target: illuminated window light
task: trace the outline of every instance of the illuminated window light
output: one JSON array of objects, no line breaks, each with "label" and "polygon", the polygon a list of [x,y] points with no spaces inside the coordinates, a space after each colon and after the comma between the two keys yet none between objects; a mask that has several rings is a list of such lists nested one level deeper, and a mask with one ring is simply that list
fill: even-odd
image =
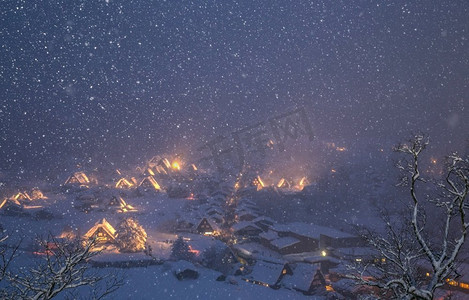
[{"label": "illuminated window light", "polygon": [[469,284],[468,283],[464,283],[463,282],[459,283],[459,285],[460,287],[465,289],[469,289]]}]

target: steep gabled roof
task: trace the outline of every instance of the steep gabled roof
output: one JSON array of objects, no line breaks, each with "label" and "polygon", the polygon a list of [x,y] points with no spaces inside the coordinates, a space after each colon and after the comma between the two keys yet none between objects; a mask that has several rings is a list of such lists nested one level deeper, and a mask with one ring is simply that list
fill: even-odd
[{"label": "steep gabled roof", "polygon": [[161,190],[161,188],[160,186],[152,176],[147,176],[140,182],[139,187],[142,187],[153,188],[156,190]]},{"label": "steep gabled roof", "polygon": [[87,176],[84,172],[76,172],[68,178],[65,183],[66,184],[80,184],[85,185],[90,183],[90,181]]},{"label": "steep gabled roof", "polygon": [[314,279],[318,279],[325,286],[325,281],[321,271],[320,270],[320,265],[318,264],[298,263],[293,271],[293,275],[288,275],[283,278],[282,283],[284,286],[291,288],[304,292],[311,292]]},{"label": "steep gabled roof", "polygon": [[115,187],[118,188],[129,188],[133,186],[133,183],[125,178],[121,178],[116,184]]},{"label": "steep gabled roof", "polygon": [[264,261],[258,261],[253,267],[252,272],[244,277],[246,279],[266,284],[270,286],[274,286],[278,284],[284,274],[288,272],[287,268],[288,268],[286,264],[276,263]]},{"label": "steep gabled roof", "polygon": [[104,217],[102,220],[95,223],[95,224],[84,236],[85,239],[89,239],[93,238],[94,235],[97,230],[102,229],[103,231],[107,233],[110,238],[115,239],[115,237],[116,231],[112,225],[110,225]]},{"label": "steep gabled roof", "polygon": [[211,227],[212,231],[219,231],[220,229],[218,225],[214,222],[208,218],[205,217],[198,223],[197,228],[196,226],[198,232],[202,232],[203,226],[207,226]]},{"label": "steep gabled roof", "polygon": [[20,192],[18,193],[12,197],[13,199],[18,201],[23,200],[33,201],[32,200],[32,199],[28,193],[26,192]]}]

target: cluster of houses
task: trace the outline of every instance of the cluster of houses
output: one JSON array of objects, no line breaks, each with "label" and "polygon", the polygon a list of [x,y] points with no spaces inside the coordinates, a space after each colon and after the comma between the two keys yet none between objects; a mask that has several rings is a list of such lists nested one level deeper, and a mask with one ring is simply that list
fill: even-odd
[{"label": "cluster of houses", "polygon": [[[97,180],[89,177],[83,172],[76,172],[67,179],[63,186],[65,192],[70,190],[76,195],[74,207],[86,213],[94,210],[103,212],[120,213],[137,212],[141,209],[124,200],[144,194],[151,195],[164,191],[160,182],[164,183],[166,193],[178,198],[183,198],[197,201],[190,201],[189,209],[182,211],[176,219],[174,231],[179,235],[197,234],[224,244],[242,265],[236,274],[244,281],[273,288],[286,288],[298,291],[308,295],[332,292],[334,283],[342,280],[340,268],[344,263],[355,262],[386,262],[376,251],[366,246],[362,238],[341,230],[308,223],[296,222],[281,224],[262,214],[249,191],[251,187],[234,189],[230,185],[218,182],[213,190],[213,180],[197,172],[196,165],[191,165],[183,174],[179,164],[160,157],[154,157],[145,167],[138,170],[139,177],[131,176],[126,177],[117,169],[114,175],[113,184],[105,187],[97,185]],[[4,214],[19,215],[26,209],[42,209],[41,200],[47,199],[39,189],[28,191],[21,191],[0,201],[0,208]],[[87,239],[94,238],[101,245],[116,243],[116,229],[105,219],[100,219],[81,237]],[[447,285],[469,293],[469,280],[462,276],[457,280],[448,280]],[[199,254],[203,249],[190,248],[193,252]],[[74,235],[64,232],[62,237],[70,237]],[[256,184],[263,184],[259,177]],[[258,187],[254,186],[254,194]],[[198,184],[198,189],[192,188]]]},{"label": "cluster of houses", "polygon": [[42,208],[43,204],[43,200],[47,199],[40,189],[34,187],[30,192],[26,191],[20,191],[8,197],[3,198],[0,202],[0,209],[4,214],[9,215],[26,215],[29,213],[25,210],[37,211]]}]

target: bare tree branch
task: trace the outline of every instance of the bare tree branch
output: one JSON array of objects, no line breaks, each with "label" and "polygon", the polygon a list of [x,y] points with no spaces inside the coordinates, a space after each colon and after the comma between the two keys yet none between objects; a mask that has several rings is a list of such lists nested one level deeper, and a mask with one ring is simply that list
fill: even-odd
[{"label": "bare tree branch", "polygon": [[[104,287],[101,287],[99,294],[93,294],[93,299],[99,299],[117,290],[122,284],[122,280],[114,276],[103,276],[91,273],[87,261],[99,253],[93,250],[96,245],[96,241],[92,240],[83,242],[75,241],[66,243],[58,240],[50,236],[47,240],[42,242],[44,249],[44,262],[39,264],[27,271],[16,274],[8,274],[8,278],[13,288],[14,295],[21,299],[51,299],[62,293],[84,286],[97,287],[99,283],[104,283]],[[92,293],[97,291],[96,287]]]},{"label": "bare tree branch", "polygon": [[[466,199],[469,192],[469,160],[461,158],[456,154],[449,155],[444,181],[436,185],[442,191],[441,196],[437,196],[422,198],[419,194],[419,185],[429,182],[422,177],[420,164],[421,156],[429,143],[429,139],[422,135],[417,135],[407,143],[398,145],[394,150],[406,156],[399,162],[398,167],[405,175],[401,182],[409,188],[411,202],[408,221],[391,222],[388,216],[383,217],[386,227],[386,236],[367,231],[364,237],[370,245],[374,247],[387,263],[383,265],[376,264],[372,266],[361,267],[362,272],[355,272],[348,277],[356,279],[361,284],[378,287],[385,292],[390,290],[398,299],[432,299],[436,289],[442,286],[454,273],[457,259],[462,247],[465,242],[469,225],[465,210],[467,206]],[[432,228],[426,221],[425,208],[429,205],[433,205],[441,210],[441,218],[443,222],[443,232],[441,240],[437,243],[427,232]],[[421,269],[429,266],[429,272],[423,273]]]}]

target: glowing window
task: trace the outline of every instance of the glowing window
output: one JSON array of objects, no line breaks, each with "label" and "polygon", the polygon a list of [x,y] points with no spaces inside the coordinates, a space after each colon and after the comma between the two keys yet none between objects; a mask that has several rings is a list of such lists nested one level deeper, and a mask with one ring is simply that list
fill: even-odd
[{"label": "glowing window", "polygon": [[447,279],[448,284],[452,286],[458,286],[458,283],[455,281],[451,279]]},{"label": "glowing window", "polygon": [[463,282],[459,283],[459,285],[460,287],[465,289],[469,289],[469,284],[467,283],[461,283]]}]

